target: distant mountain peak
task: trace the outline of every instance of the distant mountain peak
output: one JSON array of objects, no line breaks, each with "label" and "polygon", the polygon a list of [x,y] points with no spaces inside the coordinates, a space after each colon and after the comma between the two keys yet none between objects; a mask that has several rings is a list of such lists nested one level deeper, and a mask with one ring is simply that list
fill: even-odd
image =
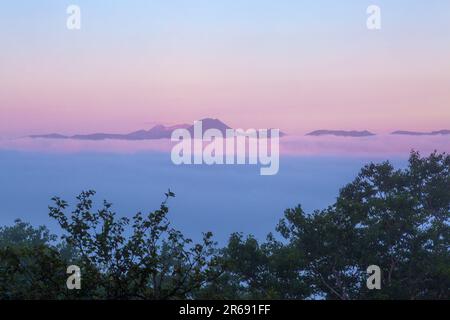
[{"label": "distant mountain peak", "polygon": [[[202,124],[202,127],[203,131],[210,129],[217,129],[223,133],[228,129],[232,128],[220,120],[215,118],[204,118],[200,120]],[[188,130],[193,132],[194,125],[191,125],[188,129]]]},{"label": "distant mountain peak", "polygon": [[329,135],[345,137],[359,137],[374,136],[375,134],[367,130],[362,131],[358,131],[352,130],[353,131],[339,130],[315,130],[305,135],[310,136],[320,136]]},{"label": "distant mountain peak", "polygon": [[217,118],[206,117],[204,118],[197,121],[217,121],[222,122]]}]

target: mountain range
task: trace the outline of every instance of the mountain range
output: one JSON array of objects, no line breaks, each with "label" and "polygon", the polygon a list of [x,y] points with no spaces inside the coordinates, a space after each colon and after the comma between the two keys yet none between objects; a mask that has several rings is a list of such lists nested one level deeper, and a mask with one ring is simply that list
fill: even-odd
[{"label": "mountain range", "polygon": [[422,136],[426,136],[445,135],[450,135],[450,130],[441,130],[437,131],[425,132],[407,131],[395,131],[390,134],[397,135],[403,135]]},{"label": "mountain range", "polygon": [[[335,130],[315,130],[305,135],[310,136],[320,136],[331,135],[343,137],[363,137],[372,136],[376,135],[376,134],[366,130],[362,131],[357,131]],[[406,131],[395,131],[390,134],[392,135],[398,135],[421,136],[429,136],[446,135],[450,135],[450,130],[441,130],[437,131],[426,132]]]},{"label": "mountain range", "polygon": [[[95,140],[105,140],[109,139],[118,140],[147,140],[166,139],[170,139],[171,135],[174,130],[183,128],[188,130],[193,137],[194,133],[194,125],[183,124],[171,126],[157,125],[148,130],[140,130],[125,134],[99,133],[88,134],[64,135],[58,134],[56,133],[40,135],[32,135],[28,137],[34,138],[57,139]],[[218,119],[209,118],[201,119],[202,123],[202,128],[203,132],[209,129],[217,129],[225,136],[227,129],[233,129]],[[286,135],[282,132],[280,132],[280,137]]]},{"label": "mountain range", "polygon": [[359,137],[374,136],[375,134],[371,132],[366,130],[362,131],[355,131],[335,130],[316,130],[305,135],[310,136],[316,136],[331,135],[345,137]]},{"label": "mountain range", "polygon": [[148,130],[140,130],[125,134],[100,133],[88,134],[78,134],[69,136],[58,134],[30,135],[31,138],[61,139],[91,140],[104,140],[108,139],[121,140],[140,140],[157,139],[161,139],[170,138],[172,131],[179,128],[189,128],[189,125],[180,125],[167,127],[162,125],[158,125]]},{"label": "mountain range", "polygon": [[[157,125],[148,130],[140,130],[129,133],[122,134],[114,133],[99,133],[87,134],[65,135],[55,133],[39,135],[31,135],[30,138],[61,139],[92,140],[105,140],[109,139],[118,140],[145,140],[170,139],[173,131],[177,129],[187,129],[193,137],[194,131],[194,125],[184,124],[179,124],[171,126]],[[350,130],[317,130],[305,134],[308,136],[325,136],[330,135],[342,137],[362,137],[375,136],[376,134],[366,130],[360,131]],[[232,129],[232,128],[220,120],[212,118],[205,118],[201,120],[203,132],[209,129],[218,129],[225,137],[227,129]],[[398,130],[391,133],[393,135],[426,136],[450,135],[450,130],[443,130],[427,132],[407,131]],[[280,137],[287,135],[280,131]]]}]

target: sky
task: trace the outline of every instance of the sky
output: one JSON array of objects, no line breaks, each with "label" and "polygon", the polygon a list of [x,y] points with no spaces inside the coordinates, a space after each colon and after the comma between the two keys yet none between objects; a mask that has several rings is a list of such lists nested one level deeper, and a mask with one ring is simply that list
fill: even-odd
[{"label": "sky", "polygon": [[[0,138],[54,132],[65,134],[103,132],[126,132],[150,127],[157,123],[169,124],[188,123],[206,117],[216,117],[233,127],[254,128],[278,128],[292,134],[301,134],[318,129],[368,130],[385,133],[395,130],[427,130],[450,129],[450,0],[346,1],[324,0],[305,1],[295,0],[250,0],[236,1],[214,0],[165,0],[93,1],[17,0],[0,3]],[[81,8],[81,30],[67,30],[66,25],[66,9],[72,3]],[[366,9],[371,3],[381,7],[381,30],[368,30]]]}]

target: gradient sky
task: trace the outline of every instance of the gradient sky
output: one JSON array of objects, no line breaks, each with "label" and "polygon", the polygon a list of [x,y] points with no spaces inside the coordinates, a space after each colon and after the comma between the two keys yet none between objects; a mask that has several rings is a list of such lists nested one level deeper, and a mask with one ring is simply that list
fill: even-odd
[{"label": "gradient sky", "polygon": [[[398,129],[423,130],[450,128],[450,0],[347,1],[253,0],[234,1],[224,0],[156,0],[101,1],[83,0],[62,1],[40,0],[16,0],[0,3],[0,137],[52,132],[69,133],[85,133],[98,131],[121,132],[150,127],[156,123],[188,123],[207,116],[217,117],[234,127],[277,127],[289,133],[303,133],[316,129],[368,129],[379,133]],[[382,8],[382,31],[369,31],[366,27],[366,7],[375,3]],[[66,8],[70,3],[81,6],[82,28],[79,32],[66,30]]]}]

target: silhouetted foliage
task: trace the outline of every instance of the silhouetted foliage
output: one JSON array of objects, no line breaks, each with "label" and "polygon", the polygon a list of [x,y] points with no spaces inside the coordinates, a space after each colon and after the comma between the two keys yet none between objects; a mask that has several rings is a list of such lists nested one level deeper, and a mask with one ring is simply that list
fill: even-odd
[{"label": "silhouetted foliage", "polygon": [[49,230],[45,227],[33,228],[30,224],[17,219],[12,227],[0,227],[0,299],[57,299],[67,298],[66,277],[65,271],[69,261],[64,258],[68,255],[68,250],[60,245],[55,245],[56,236],[50,234]]},{"label": "silhouetted foliage", "polygon": [[86,272],[82,272],[86,296],[95,298],[118,299],[169,299],[190,298],[193,290],[216,278],[220,272],[216,261],[214,244],[211,233],[204,233],[202,243],[193,244],[191,239],[186,239],[181,232],[172,228],[167,218],[168,211],[167,202],[169,198],[175,196],[170,190],[166,195],[166,199],[157,210],[148,214],[137,213],[131,220],[124,217],[118,219],[111,209],[111,204],[105,201],[102,208],[96,211],[92,209],[94,191],[83,192],[77,197],[78,203],[70,215],[65,212],[69,204],[59,198],[53,198],[55,205],[50,208],[50,216],[56,219],[66,234],[62,237],[76,252],[78,266]]},{"label": "silhouetted foliage", "polygon": [[[325,210],[315,212],[311,215],[305,214],[301,207],[287,210],[278,228],[292,250],[306,253],[301,262],[307,277],[311,279],[317,294],[332,299],[364,299],[368,298],[413,299],[449,299],[450,290],[450,155],[433,153],[427,158],[422,158],[414,151],[410,156],[408,168],[396,171],[389,162],[378,164],[370,164],[364,167],[354,181],[342,189],[335,204]],[[368,290],[365,284],[367,276],[366,268],[374,263],[382,268],[382,290]]]}]

